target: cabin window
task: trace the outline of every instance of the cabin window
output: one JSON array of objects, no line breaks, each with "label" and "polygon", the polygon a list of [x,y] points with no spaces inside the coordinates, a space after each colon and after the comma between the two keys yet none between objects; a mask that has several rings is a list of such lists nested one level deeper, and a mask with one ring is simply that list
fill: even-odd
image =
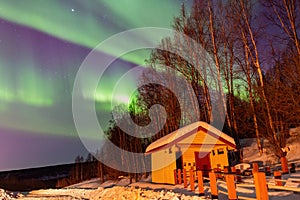
[{"label": "cabin window", "polygon": [[215,155],[215,151],[213,149],[212,151],[213,157]]},{"label": "cabin window", "polygon": [[224,150],[225,149],[221,148],[219,149],[218,150],[218,155],[223,154],[224,154]]}]

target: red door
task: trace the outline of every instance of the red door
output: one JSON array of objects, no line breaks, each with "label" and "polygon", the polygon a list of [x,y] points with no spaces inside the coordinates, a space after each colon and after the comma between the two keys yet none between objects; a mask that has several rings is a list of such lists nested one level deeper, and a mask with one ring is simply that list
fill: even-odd
[{"label": "red door", "polygon": [[210,152],[194,152],[195,158],[196,169],[199,170],[201,170],[203,173],[203,175],[208,176],[208,172],[211,171],[210,154]]}]

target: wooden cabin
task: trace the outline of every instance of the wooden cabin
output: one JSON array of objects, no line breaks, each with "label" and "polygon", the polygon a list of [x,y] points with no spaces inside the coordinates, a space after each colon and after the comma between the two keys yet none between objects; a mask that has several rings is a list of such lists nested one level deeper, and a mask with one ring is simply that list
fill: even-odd
[{"label": "wooden cabin", "polygon": [[218,168],[222,169],[226,166],[230,165],[230,159],[235,159],[231,152],[235,151],[236,145],[234,139],[205,122],[199,121],[181,128],[159,139],[148,146],[146,150],[146,154],[151,154],[152,182],[157,183],[175,184],[174,175],[174,169],[182,169],[184,168],[188,170],[192,168],[195,170],[202,170],[205,176],[214,168]]}]

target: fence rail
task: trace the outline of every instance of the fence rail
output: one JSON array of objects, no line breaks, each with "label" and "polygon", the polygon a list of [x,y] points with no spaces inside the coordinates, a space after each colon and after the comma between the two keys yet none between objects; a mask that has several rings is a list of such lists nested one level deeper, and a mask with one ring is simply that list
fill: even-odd
[{"label": "fence rail", "polygon": [[[210,172],[208,177],[204,177],[202,171],[194,171],[193,169],[187,170],[186,169],[180,170],[174,170],[175,184],[183,184],[184,188],[188,188],[188,185],[191,191],[195,191],[195,182],[198,182],[198,189],[199,195],[204,195],[204,181],[209,179],[209,184],[211,192],[212,199],[217,199],[219,193],[227,195],[229,199],[249,199],[268,200],[268,193],[269,189],[287,191],[300,192],[300,188],[292,187],[288,186],[284,186],[284,184],[291,183],[300,183],[300,179],[294,178],[287,180],[282,180],[282,172],[277,170],[273,170],[274,178],[266,178],[266,172],[261,172],[257,166],[255,166],[252,171],[252,176],[245,176],[241,175],[240,171],[235,169],[231,169],[229,173],[228,169],[221,172],[218,170],[213,170]],[[256,198],[244,197],[237,194],[237,187],[246,188],[255,188]],[[226,183],[227,188],[227,192],[222,191],[218,189],[218,183]],[[243,179],[246,177],[249,178],[253,178],[253,183],[243,183]],[[300,161],[296,162],[300,164]],[[291,167],[295,166],[290,165]],[[274,182],[273,184],[270,182]]]}]

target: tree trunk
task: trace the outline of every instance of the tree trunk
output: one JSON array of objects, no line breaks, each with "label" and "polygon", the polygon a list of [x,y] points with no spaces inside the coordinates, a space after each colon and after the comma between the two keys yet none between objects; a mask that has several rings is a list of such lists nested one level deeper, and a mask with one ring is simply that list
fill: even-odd
[{"label": "tree trunk", "polygon": [[259,132],[257,119],[255,110],[254,105],[253,95],[252,88],[251,74],[251,70],[249,60],[249,54],[247,46],[248,46],[245,36],[246,35],[243,35],[243,39],[245,47],[245,52],[246,70],[246,74],[248,86],[249,100],[250,102],[251,112],[253,116],[253,120],[255,131],[256,139],[259,152],[260,155],[262,155],[263,151],[260,140],[260,136]]},{"label": "tree trunk", "polygon": [[212,7],[210,0],[208,2],[209,20],[209,29],[212,43],[213,49],[214,58],[215,64],[217,71],[217,83],[219,91],[218,90],[222,103],[222,105],[219,111],[220,112],[220,116],[225,115],[226,117],[227,123],[230,128],[231,128],[231,125],[228,114],[226,110],[226,102],[221,79],[221,72],[219,59],[218,54],[218,48],[216,42],[215,33],[214,22],[214,18],[213,14]]},{"label": "tree trunk", "polygon": [[257,71],[259,78],[259,84],[261,91],[261,97],[265,105],[267,114],[268,124],[272,134],[273,138],[276,143],[276,147],[279,143],[274,127],[274,126],[271,114],[269,103],[265,93],[265,90],[263,76],[260,64],[259,55],[255,39],[253,34],[252,29],[248,20],[249,20],[248,16],[247,16],[244,4],[245,3],[241,0],[240,0],[240,4],[242,9],[242,16],[245,23],[246,27],[245,27],[250,37],[250,39],[253,49],[253,55],[251,52],[250,48],[248,44],[246,44],[247,50],[248,51],[250,55],[254,65]]}]

